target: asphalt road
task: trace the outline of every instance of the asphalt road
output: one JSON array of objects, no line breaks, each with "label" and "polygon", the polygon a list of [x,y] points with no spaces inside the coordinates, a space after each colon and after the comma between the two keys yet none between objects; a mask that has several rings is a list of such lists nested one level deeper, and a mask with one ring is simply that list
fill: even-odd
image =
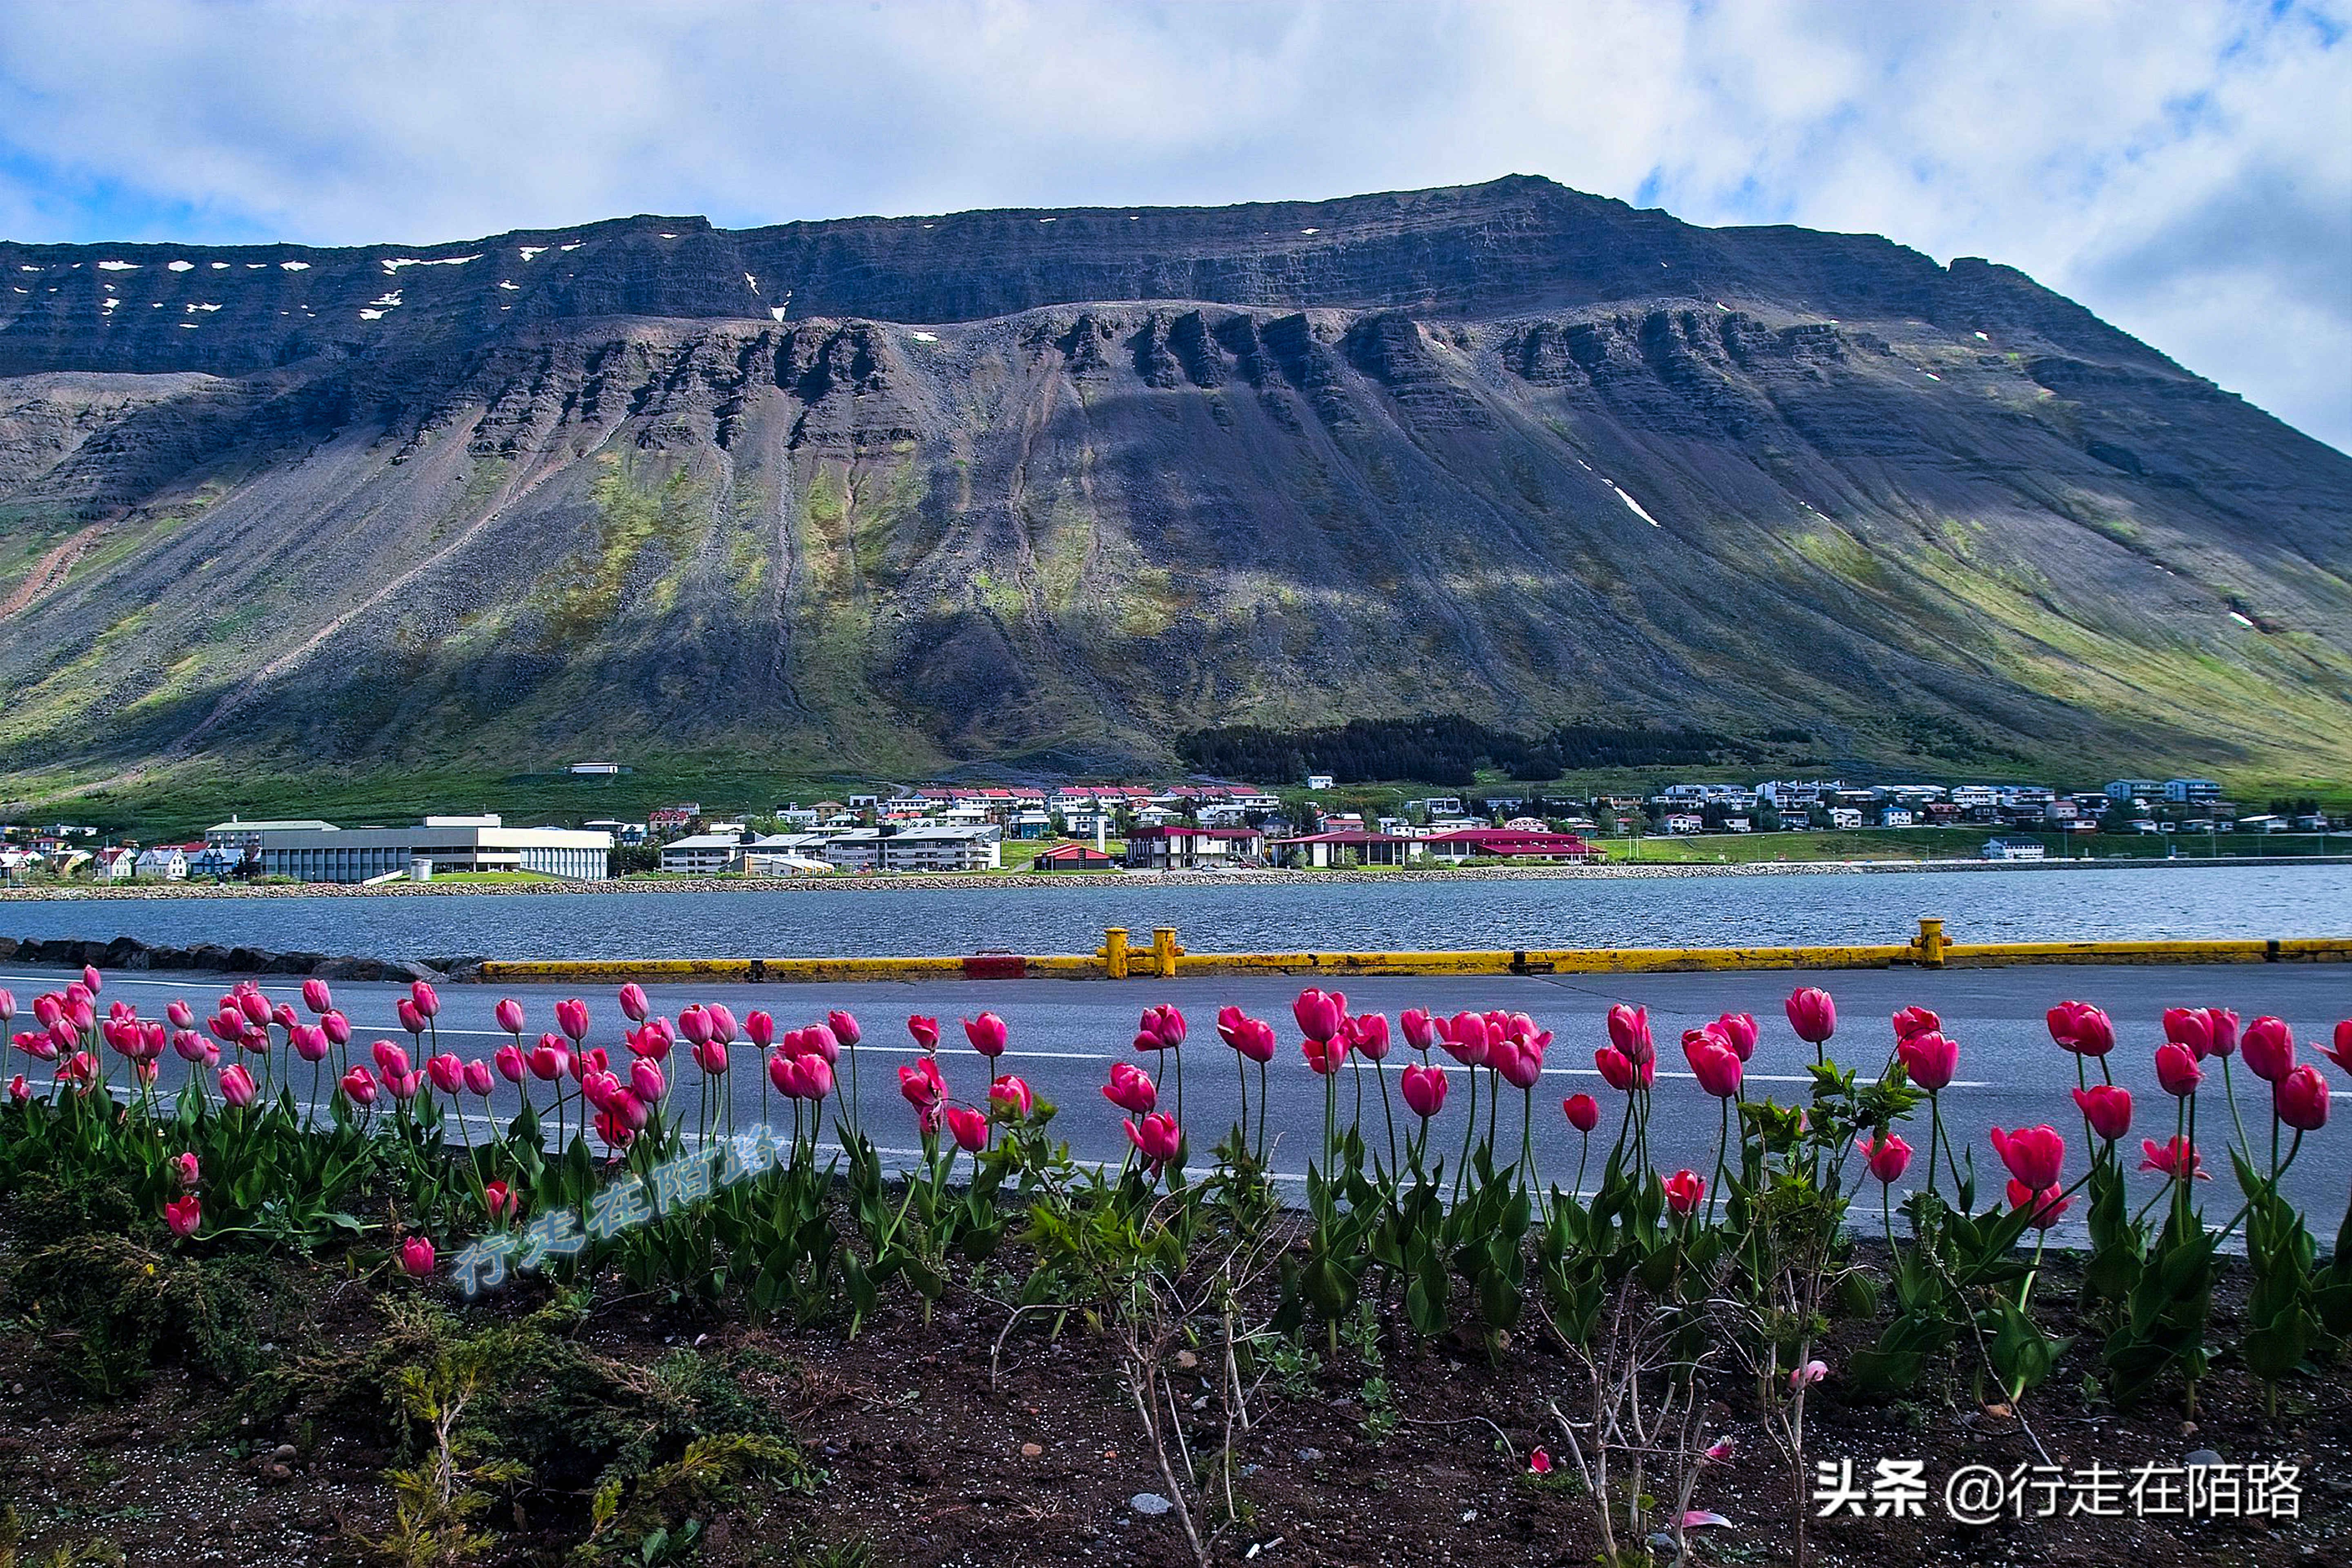
[{"label": "asphalt road", "polygon": [[[1614,1131],[1618,1103],[1591,1064],[1611,1004],[1646,1005],[1660,1051],[1652,1149],[1662,1168],[1711,1169],[1719,1111],[1683,1068],[1679,1035],[1730,1008],[1755,1013],[1763,1031],[1747,1076],[1749,1097],[1802,1098],[1811,1050],[1787,1027],[1780,1001],[1797,984],[1822,984],[1837,998],[1842,1026],[1832,1049],[1849,1062],[1874,1068],[1891,1047],[1890,1014],[1911,1003],[1934,1008],[1961,1048],[1957,1079],[1942,1098],[1948,1129],[1975,1150],[1980,1195],[2003,1179],[1985,1129],[2049,1122],[2069,1138],[2069,1179],[2084,1168],[2083,1126],[2070,1098],[2076,1062],[2049,1041],[2042,1013],[2059,999],[2083,998],[2109,1011],[2121,1037],[2109,1065],[2137,1100],[2129,1163],[2137,1163],[2139,1137],[2171,1135],[2173,1102],[2158,1089],[2150,1062],[2166,1005],[2220,1005],[2286,1018],[2300,1039],[2320,1039],[2352,1010],[2352,965],[2116,967],[1362,980],[1348,987],[1350,1010],[1523,1010],[1557,1035],[1534,1105],[1538,1163],[1546,1178],[1566,1184],[1577,1174],[1580,1141],[1560,1112],[1561,1098],[1583,1089],[1603,1102],[1588,1185]],[[1118,1162],[1126,1151],[1118,1111],[1098,1095],[1113,1061],[1137,1058],[1128,1047],[1144,1006],[1171,1001],[1188,1016],[1184,1116],[1196,1156],[1223,1134],[1238,1108],[1234,1058],[1213,1032],[1216,1008],[1231,1001],[1276,1024],[1284,1044],[1270,1070],[1267,1132],[1278,1177],[1296,1185],[1320,1142],[1320,1084],[1301,1061],[1289,1005],[1301,983],[1290,977],[1199,980],[656,986],[649,989],[656,1009],[672,1016],[692,1001],[723,1001],[740,1018],[756,1007],[775,1014],[781,1031],[845,1007],[863,1021],[862,1105],[868,1133],[896,1159],[919,1152],[911,1113],[897,1094],[896,1067],[917,1054],[903,1023],[914,1012],[942,1019],[940,1059],[952,1098],[981,1103],[991,1072],[964,1042],[956,1019],[992,1008],[1010,1025],[1011,1046],[996,1070],[1016,1073],[1063,1110],[1054,1126],[1080,1156]],[[2287,1184],[2324,1235],[2332,1237],[2352,1188],[2352,1095],[2344,1073],[2321,1061],[2334,1090],[2334,1120],[2305,1141]],[[442,986],[442,1043],[462,1056],[488,1056],[504,1037],[490,1015],[501,994],[525,1003],[530,1035],[553,1026],[553,1003],[573,987]],[[176,994],[205,1013],[230,982],[226,976],[110,975],[103,1000],[127,996],[152,1017]],[[362,1044],[382,1036],[404,1041],[392,1010],[398,985],[341,984],[334,990]],[[2208,1206],[2234,1209],[2234,1186],[2221,1146],[2229,1118],[2217,1071],[2200,1097],[2200,1139],[2215,1177]],[[625,1062],[620,1010],[610,993],[593,992],[591,1040]],[[739,1130],[759,1116],[760,1081],[745,1046],[730,1079]],[[2233,1063],[2247,1128],[2267,1149],[2268,1089]],[[1458,1068],[1432,1150],[1458,1151],[1468,1089]],[[27,1008],[32,993],[64,984],[65,972],[10,964],[0,977]],[[1363,1085],[1367,1142],[1385,1146],[1377,1087],[1369,1074]],[[299,1005],[299,983],[268,979],[264,990]],[[1920,1152],[1911,1175],[1924,1178],[1925,1109],[1910,1140]],[[1417,1058],[1399,1038],[1386,1064],[1391,1075]],[[1518,1098],[1507,1090],[1503,1125],[1517,1138]],[[1875,1224],[1874,1201],[1856,1204],[1856,1221]],[[514,1092],[501,1082],[496,1106],[511,1115]],[[1354,1082],[1341,1078],[1342,1116],[1354,1101]],[[2154,1193],[2158,1177],[2146,1175],[2134,1190]],[[772,1120],[789,1121],[781,1101],[771,1100]],[[680,1053],[672,1075],[696,1072]],[[1400,1136],[1409,1119],[1397,1099]],[[166,1052],[167,1081],[180,1065]]]}]

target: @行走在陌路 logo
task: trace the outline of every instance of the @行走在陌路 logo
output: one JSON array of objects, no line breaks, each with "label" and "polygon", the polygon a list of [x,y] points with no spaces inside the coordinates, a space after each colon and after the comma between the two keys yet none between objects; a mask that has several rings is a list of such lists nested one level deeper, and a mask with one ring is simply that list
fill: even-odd
[{"label": "@\u884c\u8d70\u5728\u964c\u8def logo", "polygon": [[1925,1518],[1932,1506],[1960,1524],[1990,1524],[2005,1518],[2233,1518],[2288,1520],[2301,1517],[2300,1466],[2276,1461],[2110,1467],[2096,1460],[2080,1467],[2021,1464],[2005,1468],[1979,1463],[1959,1466],[1939,1479],[1929,1477],[1925,1459],[1879,1458],[1864,1470],[1847,1458],[1817,1462],[1811,1496],[1819,1517]]}]

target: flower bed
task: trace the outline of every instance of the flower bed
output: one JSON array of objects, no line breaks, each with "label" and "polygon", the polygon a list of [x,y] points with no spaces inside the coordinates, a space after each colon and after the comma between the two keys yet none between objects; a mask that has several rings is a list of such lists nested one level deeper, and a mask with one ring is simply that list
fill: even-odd
[{"label": "flower bed", "polygon": [[[1897,1013],[1868,1071],[1840,1064],[1835,1003],[1808,986],[1782,1012],[1815,1059],[1800,1105],[1747,1094],[1758,1020],[1734,1013],[1683,1037],[1683,1057],[1720,1112],[1709,1168],[1656,1171],[1647,1153],[1658,1048],[1639,1009],[1614,1009],[1594,1060],[1611,1092],[1561,1102],[1582,1152],[1572,1181],[1538,1179],[1532,1133],[1549,1035],[1524,1014],[1354,1014],[1338,993],[1302,992],[1286,1029],[1224,1008],[1212,1046],[1171,1006],[1150,1008],[1102,1091],[1129,1149],[1115,1171],[1076,1162],[1053,1132],[1059,1111],[997,1067],[1009,1026],[982,1013],[943,1054],[939,1020],[917,1016],[891,1106],[859,1102],[860,1023],[843,1012],[798,1027],[702,1004],[667,1018],[627,985],[617,1057],[576,1000],[535,1037],[520,1003],[498,1006],[507,1043],[472,1060],[441,1048],[432,986],[399,998],[396,1036],[366,1045],[320,980],[297,1008],[240,984],[205,1014],[182,1001],[146,1019],[91,972],[18,1017],[0,1160],[9,1198],[6,1298],[82,1447],[136,1447],[100,1415],[172,1396],[292,1443],[231,1455],[223,1483],[340,1488],[344,1549],[416,1562],[720,1558],[942,1561],[945,1543],[1009,1560],[1344,1561],[1705,1557],[1718,1533],[1742,1554],[1906,1562],[1956,1531],[2034,1529],[2029,1483],[2062,1500],[2046,1539],[2126,1556],[2133,1536],[2100,1533],[2103,1465],[2132,1485],[2170,1530],[2284,1563],[2341,1529],[2345,1335],[2352,1331],[2352,1247],[2324,1255],[2278,1180],[2328,1117],[2327,1082],[2278,1020],[2175,1008],[2155,1058],[2169,1121],[2111,1082],[2112,1020],[2078,1002],[2051,1009],[2050,1035],[2077,1066],[2070,1116],[1976,1139],[1944,1113],[1960,1050],[1924,1008]],[[1325,1110],[1301,1208],[1277,1202],[1264,1148],[1269,1073],[1314,1073]],[[1239,1118],[1196,1131],[1183,1113],[1186,1053],[1239,1076]],[[1996,1458],[2024,1519],[1958,1520],[1954,1478]],[[974,1482],[1027,1531],[1002,1540],[951,1510],[908,1523],[908,1496],[967,1496]],[[2226,1516],[2209,1464],[2166,1454],[2190,1429],[2238,1443]],[[916,1169],[887,1172],[873,1135],[907,1118],[921,1139]],[[19,1441],[16,1479],[60,1497],[50,1440]],[[2070,1209],[2088,1218],[2087,1248],[2044,1256],[2047,1228]],[[730,1073],[759,1074],[763,1115],[738,1127]],[[1860,1245],[1847,1221],[1855,1202],[1878,1211],[1892,1243]],[[166,1051],[188,1069],[176,1095],[158,1089]],[[2352,1066],[2352,1020],[2319,1052]],[[58,1504],[35,1527],[64,1541],[73,1516]]]}]

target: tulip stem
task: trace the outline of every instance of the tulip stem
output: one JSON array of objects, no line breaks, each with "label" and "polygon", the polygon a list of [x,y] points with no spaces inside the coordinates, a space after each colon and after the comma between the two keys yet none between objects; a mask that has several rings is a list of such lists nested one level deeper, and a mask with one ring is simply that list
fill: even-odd
[{"label": "tulip stem", "polygon": [[1384,1067],[1376,1062],[1375,1070],[1381,1094],[1384,1120],[1386,1123],[1389,1150],[1389,1169],[1393,1173],[1398,1167],[1398,1150],[1391,1099],[1387,1086]]},{"label": "tulip stem", "polygon": [[2222,1073],[2226,1095],[2241,1148],[2251,1157],[2252,1146],[2245,1131],[2234,1092],[2234,1084],[2229,1057],[2223,1056],[2222,1060]]},{"label": "tulip stem", "polygon": [[1478,1099],[1478,1081],[1476,1068],[1469,1066],[1466,1070],[1470,1089],[1470,1098],[1465,1122],[1461,1153],[1456,1169],[1451,1201],[1457,1204],[1461,1197],[1464,1177],[1469,1164],[1471,1143],[1475,1126]]}]

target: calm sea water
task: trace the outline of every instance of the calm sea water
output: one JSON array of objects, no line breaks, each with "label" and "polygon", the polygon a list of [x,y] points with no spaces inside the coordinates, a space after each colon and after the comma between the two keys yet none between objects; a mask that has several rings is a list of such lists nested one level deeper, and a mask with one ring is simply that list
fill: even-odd
[{"label": "calm sea water", "polygon": [[1185,945],[1198,952],[1769,944],[1907,941],[1920,915],[1942,915],[1955,942],[2352,936],[2352,865],[1931,873],[1849,873],[1745,877],[1259,886],[1147,885],[872,891],[551,894],[25,901],[0,904],[0,934],[106,940],[123,933],[157,944],[214,943],[394,957],[479,954],[500,958],[761,956],[1092,952],[1106,926],[1176,926]]}]

